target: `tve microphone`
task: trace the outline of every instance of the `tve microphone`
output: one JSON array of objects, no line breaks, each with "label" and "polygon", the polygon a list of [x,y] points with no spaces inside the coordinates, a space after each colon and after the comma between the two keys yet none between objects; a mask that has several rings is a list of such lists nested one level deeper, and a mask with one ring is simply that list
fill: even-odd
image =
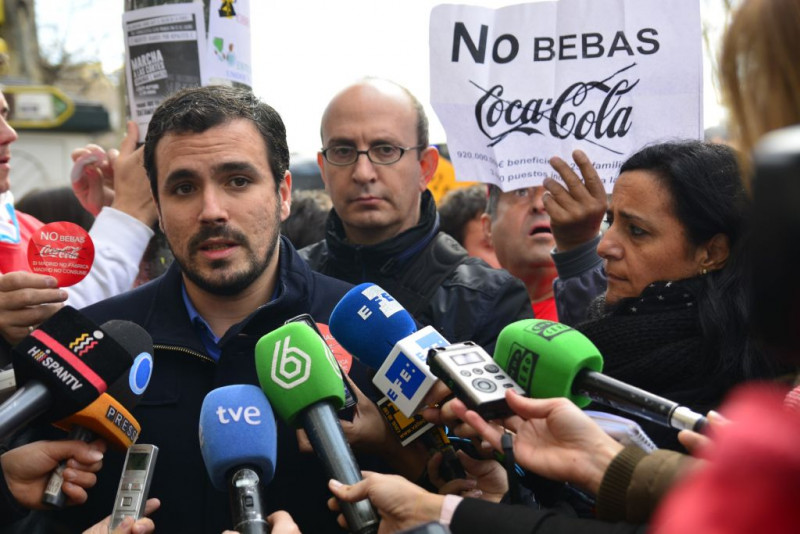
[{"label": "tve microphone", "polygon": [[413,318],[395,299],[377,285],[366,283],[352,288],[340,301],[331,313],[330,322],[331,333],[348,351],[370,367],[377,370],[373,382],[380,391],[389,397],[405,416],[411,417],[418,411],[437,378],[427,365],[428,349],[445,346],[449,344],[434,328],[429,326],[417,331]]},{"label": "tve microphone", "polygon": [[704,416],[674,402],[622,382],[602,374],[603,359],[595,345],[580,332],[564,324],[545,320],[529,319],[515,322],[505,327],[498,336],[494,357],[496,362],[532,397],[540,398],[567,397],[583,408],[592,400],[644,418],[662,425],[678,429],[702,430],[708,422]]},{"label": "tve microphone", "polygon": [[[121,344],[134,362],[128,373],[124,374],[113,383],[106,392],[85,408],[63,420],[53,423],[59,428],[68,431],[67,439],[80,440],[88,443],[99,437],[103,437],[114,449],[125,450],[135,443],[141,430],[140,425],[130,412],[136,405],[149,383],[153,368],[153,345],[151,336],[140,326],[129,321],[111,320],[100,327]],[[41,502],[61,509],[66,503],[66,496],[61,490],[63,482],[62,474],[67,462],[63,460],[52,474],[47,484]]]},{"label": "tve microphone", "polygon": [[270,528],[266,519],[261,484],[266,485],[273,479],[277,452],[277,432],[272,408],[261,390],[255,385],[231,385],[216,389],[207,394],[202,404],[199,427],[199,435],[201,451],[209,477],[216,489],[229,492],[232,516],[234,521],[233,530],[243,534],[270,533]]},{"label": "tve microphone", "polygon": [[26,337],[12,351],[12,358],[18,390],[0,406],[0,439],[5,439],[24,425],[32,422],[47,412],[46,421],[59,420],[86,407],[108,389],[108,384],[112,383],[131,367],[131,357],[122,346],[102,329],[73,308],[65,306]]},{"label": "tve microphone", "polygon": [[[336,411],[344,404],[344,392],[340,369],[324,340],[307,325],[300,323],[289,323],[262,337],[256,345],[255,352],[256,369],[261,387],[280,417],[290,425],[304,428],[315,452],[325,467],[327,475],[348,484],[354,484],[361,480],[361,473],[341,427]],[[342,511],[352,532],[359,534],[377,533],[379,518],[367,499],[353,503],[341,503]]]}]

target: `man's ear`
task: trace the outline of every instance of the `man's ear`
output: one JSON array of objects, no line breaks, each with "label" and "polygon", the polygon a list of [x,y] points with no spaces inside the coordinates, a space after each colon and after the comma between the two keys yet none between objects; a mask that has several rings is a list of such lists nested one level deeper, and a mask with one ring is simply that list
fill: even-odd
[{"label": "man's ear", "polygon": [[152,200],[155,206],[157,213],[157,219],[159,228],[163,234],[164,232],[164,228],[162,218],[162,214],[159,201],[158,201],[153,193],[152,188],[150,191]]},{"label": "man's ear", "polygon": [[722,269],[725,265],[730,255],[730,244],[728,235],[720,233],[710,239],[703,247],[703,256],[700,263],[701,269],[712,271]]},{"label": "man's ear", "polygon": [[487,213],[483,213],[480,218],[480,222],[481,221],[484,238],[493,248],[492,234],[491,229],[491,217]]},{"label": "man's ear", "polygon": [[278,190],[280,205],[280,213],[281,221],[285,220],[289,217],[291,209],[292,178],[290,171],[286,170],[284,176],[284,178],[279,185]]},{"label": "man's ear", "polygon": [[324,185],[326,191],[330,194],[330,191],[328,186],[328,182],[325,171],[324,161],[324,157],[322,152],[317,152],[317,161],[320,172]]},{"label": "man's ear", "polygon": [[421,151],[419,163],[420,165],[421,171],[419,187],[420,192],[424,191],[435,173],[438,166],[439,158],[439,152],[435,147],[429,146]]}]

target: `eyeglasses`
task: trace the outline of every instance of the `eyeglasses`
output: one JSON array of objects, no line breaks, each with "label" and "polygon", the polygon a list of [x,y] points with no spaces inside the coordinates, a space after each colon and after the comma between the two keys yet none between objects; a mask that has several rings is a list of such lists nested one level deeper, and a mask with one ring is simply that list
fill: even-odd
[{"label": "eyeglasses", "polygon": [[338,145],[325,148],[321,152],[326,161],[333,165],[340,166],[346,166],[355,163],[360,155],[365,154],[372,164],[383,165],[390,165],[395,163],[400,160],[406,151],[422,149],[425,145],[420,145],[409,147],[400,147],[388,144],[380,144],[371,147],[366,150],[357,150],[355,147],[347,145]]}]

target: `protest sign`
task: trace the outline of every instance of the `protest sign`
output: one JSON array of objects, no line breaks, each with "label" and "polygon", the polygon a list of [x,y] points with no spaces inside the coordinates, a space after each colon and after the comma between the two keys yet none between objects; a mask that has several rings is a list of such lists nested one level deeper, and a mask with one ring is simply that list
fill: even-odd
[{"label": "protest sign", "polygon": [[207,54],[206,73],[210,84],[229,84],[236,82],[252,88],[251,59],[250,19],[250,0],[218,0],[212,3],[209,12],[208,50]]},{"label": "protest sign", "polygon": [[579,148],[589,155],[610,193],[621,163],[641,146],[661,140],[702,136],[702,80],[701,31],[698,0],[560,0],[517,5],[496,9],[458,5],[440,5],[432,10],[430,26],[431,102],[445,129],[449,151],[459,180],[493,183],[506,191],[539,184],[554,173],[547,160],[555,154],[571,162],[570,152]]},{"label": "protest sign", "polygon": [[205,26],[202,3],[171,4],[128,11],[123,16],[123,26],[125,37],[128,98],[130,117],[138,123],[140,136],[139,141],[143,143],[151,115],[164,99],[183,88],[201,86],[204,81],[202,72],[203,56],[205,52]]}]

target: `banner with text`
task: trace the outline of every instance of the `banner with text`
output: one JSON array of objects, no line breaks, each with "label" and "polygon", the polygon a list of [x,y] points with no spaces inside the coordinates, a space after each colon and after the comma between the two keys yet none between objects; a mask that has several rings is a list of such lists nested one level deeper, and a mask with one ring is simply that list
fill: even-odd
[{"label": "banner with text", "polygon": [[439,5],[432,10],[430,27],[431,73],[431,102],[447,133],[448,147],[458,180],[494,183],[506,191],[539,184],[554,173],[547,160],[557,154],[572,164],[570,153],[579,148],[588,154],[610,193],[622,162],[642,146],[660,140],[702,137],[702,41],[698,0],[558,0],[511,6],[497,9],[458,5]]},{"label": "banner with text", "polygon": [[123,27],[125,34],[128,99],[131,119],[139,124],[139,141],[143,143],[151,116],[163,100],[180,89],[201,86],[205,80],[202,69],[205,46],[205,26],[202,3],[173,4],[144,8],[126,12],[123,16]]},{"label": "banner with text", "polygon": [[250,7],[250,0],[216,0],[211,3],[209,14],[208,49],[206,74],[210,84],[222,84],[229,85],[234,81],[252,88],[251,57]]}]

